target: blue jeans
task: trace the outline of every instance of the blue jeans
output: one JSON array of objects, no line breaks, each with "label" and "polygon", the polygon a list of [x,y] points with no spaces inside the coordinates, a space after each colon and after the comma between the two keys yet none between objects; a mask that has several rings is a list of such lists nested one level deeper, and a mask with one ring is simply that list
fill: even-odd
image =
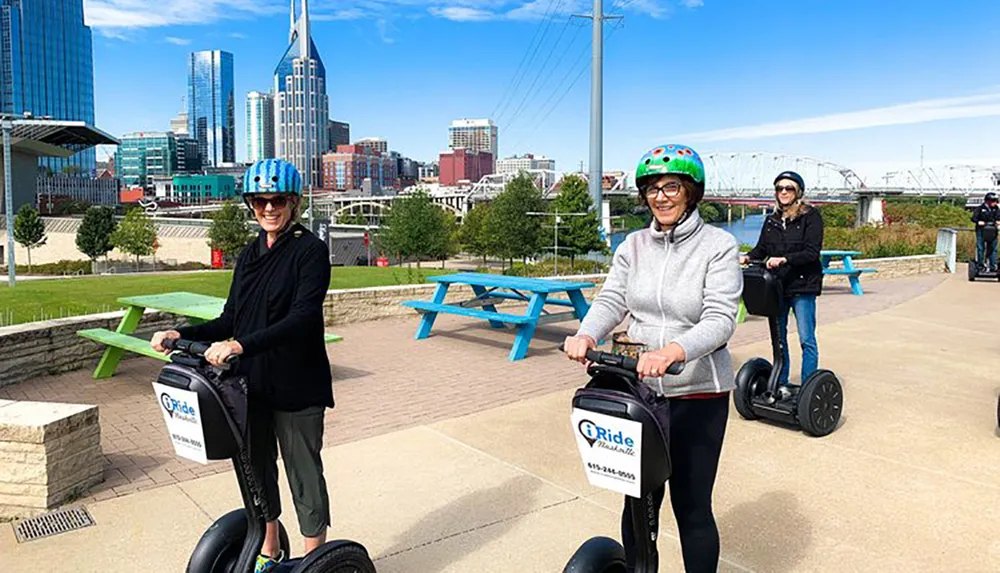
[{"label": "blue jeans", "polygon": [[815,334],[816,322],[816,295],[793,295],[790,300],[786,299],[782,302],[778,318],[778,329],[780,338],[783,344],[783,354],[784,364],[779,374],[779,384],[787,385],[789,380],[790,360],[787,339],[787,328],[789,311],[793,309],[795,316],[803,355],[801,371],[801,382],[805,381],[810,375],[818,369],[818,347]]},{"label": "blue jeans", "polygon": [[993,245],[990,253],[988,267],[987,262],[984,258],[986,247],[986,243],[983,238],[981,228],[977,228],[976,231],[977,262],[982,266],[986,266],[990,269],[997,269],[998,250],[995,240]]}]

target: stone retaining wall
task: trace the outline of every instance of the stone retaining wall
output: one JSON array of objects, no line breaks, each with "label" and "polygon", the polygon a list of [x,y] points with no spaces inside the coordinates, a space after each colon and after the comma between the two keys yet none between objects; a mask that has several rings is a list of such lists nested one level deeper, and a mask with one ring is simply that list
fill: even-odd
[{"label": "stone retaining wall", "polygon": [[[416,316],[416,310],[400,305],[403,301],[416,299],[430,301],[436,289],[434,284],[411,285],[337,290],[328,293],[324,306],[324,312],[327,326],[402,316]],[[605,275],[580,275],[568,277],[564,276],[558,278],[563,280],[594,283],[596,287],[582,291],[586,298],[591,301],[605,280]],[[449,288],[445,301],[449,303],[473,297],[471,286],[463,285],[454,285]],[[506,305],[513,305],[517,301],[509,301]],[[565,295],[554,295],[560,297],[565,298]]]},{"label": "stone retaining wall", "polygon": [[[0,387],[47,374],[57,374],[82,368],[94,369],[106,347],[75,335],[78,330],[97,328],[116,329],[125,311],[118,311],[79,317],[69,317],[0,328]],[[144,316],[134,336],[149,338],[157,330],[165,329],[177,324],[178,319],[172,315],[149,311]],[[122,359],[133,359],[141,356],[126,352]]]},{"label": "stone retaining wall", "polygon": [[[0,387],[47,374],[55,374],[80,368],[93,369],[104,349],[101,345],[78,337],[74,332],[88,328],[116,328],[123,314],[118,312],[54,320],[0,328]],[[422,284],[358,289],[333,290],[328,293],[324,308],[326,326],[335,329],[337,325],[402,316],[417,316],[415,310],[399,305],[403,301],[412,299],[431,300],[436,284]],[[864,260],[855,261],[857,267],[876,268],[879,272],[863,274],[862,282],[922,274],[946,272],[944,254]],[[135,335],[148,339],[155,330],[165,329],[178,323],[182,320],[167,314],[148,311]],[[583,291],[590,301],[604,282],[605,275],[583,275],[574,277],[559,277],[564,280],[575,280],[595,283],[597,287]],[[447,302],[471,296],[471,288],[463,285],[450,287]],[[826,276],[823,284],[847,284],[847,277]],[[125,359],[137,358],[135,354],[125,352]]]},{"label": "stone retaining wall", "polygon": [[73,501],[103,479],[104,460],[101,447],[98,407],[90,405],[0,400],[0,520],[32,517],[62,504]]},{"label": "stone retaining wall", "polygon": [[[874,259],[862,259],[853,261],[854,266],[858,268],[873,268],[878,270],[874,273],[865,273],[861,275],[862,286],[865,281],[906,277],[921,274],[931,274],[947,272],[945,255],[936,254]],[[840,275],[826,275],[824,279],[824,284],[848,284],[848,277]],[[830,268],[842,268],[842,261],[833,261]]]}]

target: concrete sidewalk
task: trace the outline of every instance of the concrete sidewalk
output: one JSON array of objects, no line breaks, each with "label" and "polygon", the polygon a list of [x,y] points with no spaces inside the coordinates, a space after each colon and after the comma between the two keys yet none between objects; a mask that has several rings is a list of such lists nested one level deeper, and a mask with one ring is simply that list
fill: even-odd
[{"label": "concrete sidewalk", "polygon": [[[822,440],[776,425],[741,420],[732,408],[715,497],[716,513],[722,535],[723,571],[914,571],[985,572],[1000,568],[1000,453],[994,412],[1000,383],[990,367],[997,350],[994,320],[978,303],[993,287],[954,275],[927,294],[868,315],[834,321],[820,316],[821,365],[836,371],[846,389],[843,427]],[[558,572],[579,544],[592,535],[618,536],[621,497],[587,485],[568,420],[572,387],[586,381],[582,368],[549,351],[558,341],[535,338],[540,353],[504,371],[530,385],[532,369],[575,384],[539,394],[537,384],[523,399],[449,418],[436,415],[418,425],[325,449],[324,455],[334,514],[331,538],[348,537],[366,544],[380,572]],[[87,504],[97,526],[19,545],[9,526],[0,527],[0,554],[8,571],[182,571],[192,547],[213,519],[240,504],[234,476],[218,461],[218,473]],[[672,516],[665,506],[661,522],[661,571],[683,571]],[[732,349],[736,362],[771,353],[766,339],[745,334],[761,326],[755,319],[740,327],[740,335],[754,339]],[[296,551],[302,548],[289,495],[283,485],[284,519]],[[436,349],[473,345],[452,335],[422,341]],[[405,391],[420,393],[421,372],[410,372]],[[485,388],[498,373],[488,364]],[[798,354],[793,352],[792,372],[798,369]]]}]

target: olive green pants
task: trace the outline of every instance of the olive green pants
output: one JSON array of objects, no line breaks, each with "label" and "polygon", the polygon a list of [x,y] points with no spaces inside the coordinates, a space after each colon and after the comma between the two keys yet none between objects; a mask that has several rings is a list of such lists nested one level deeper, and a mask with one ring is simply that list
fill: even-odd
[{"label": "olive green pants", "polygon": [[321,406],[308,408],[294,412],[273,411],[253,406],[251,401],[249,427],[250,455],[256,479],[263,490],[268,506],[267,522],[275,520],[281,515],[281,502],[279,493],[277,460],[279,447],[297,515],[301,534],[306,537],[315,537],[323,533],[330,525],[330,506],[320,453],[323,444],[324,418],[325,407]]}]

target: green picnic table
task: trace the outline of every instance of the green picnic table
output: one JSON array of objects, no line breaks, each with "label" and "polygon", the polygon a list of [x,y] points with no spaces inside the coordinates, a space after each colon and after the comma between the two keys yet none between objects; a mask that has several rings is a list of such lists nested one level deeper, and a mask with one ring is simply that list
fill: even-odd
[{"label": "green picnic table", "polygon": [[[107,347],[93,374],[94,379],[108,378],[113,375],[121,359],[126,351],[169,362],[169,356],[153,349],[148,341],[131,335],[136,330],[146,308],[186,317],[194,324],[204,323],[221,315],[227,299],[202,294],[185,292],[172,292],[153,295],[145,295],[120,298],[116,301],[126,307],[126,312],[115,331],[101,328],[78,330],[77,335],[106,345]],[[324,337],[326,343],[342,341],[342,336],[326,333]]]}]

